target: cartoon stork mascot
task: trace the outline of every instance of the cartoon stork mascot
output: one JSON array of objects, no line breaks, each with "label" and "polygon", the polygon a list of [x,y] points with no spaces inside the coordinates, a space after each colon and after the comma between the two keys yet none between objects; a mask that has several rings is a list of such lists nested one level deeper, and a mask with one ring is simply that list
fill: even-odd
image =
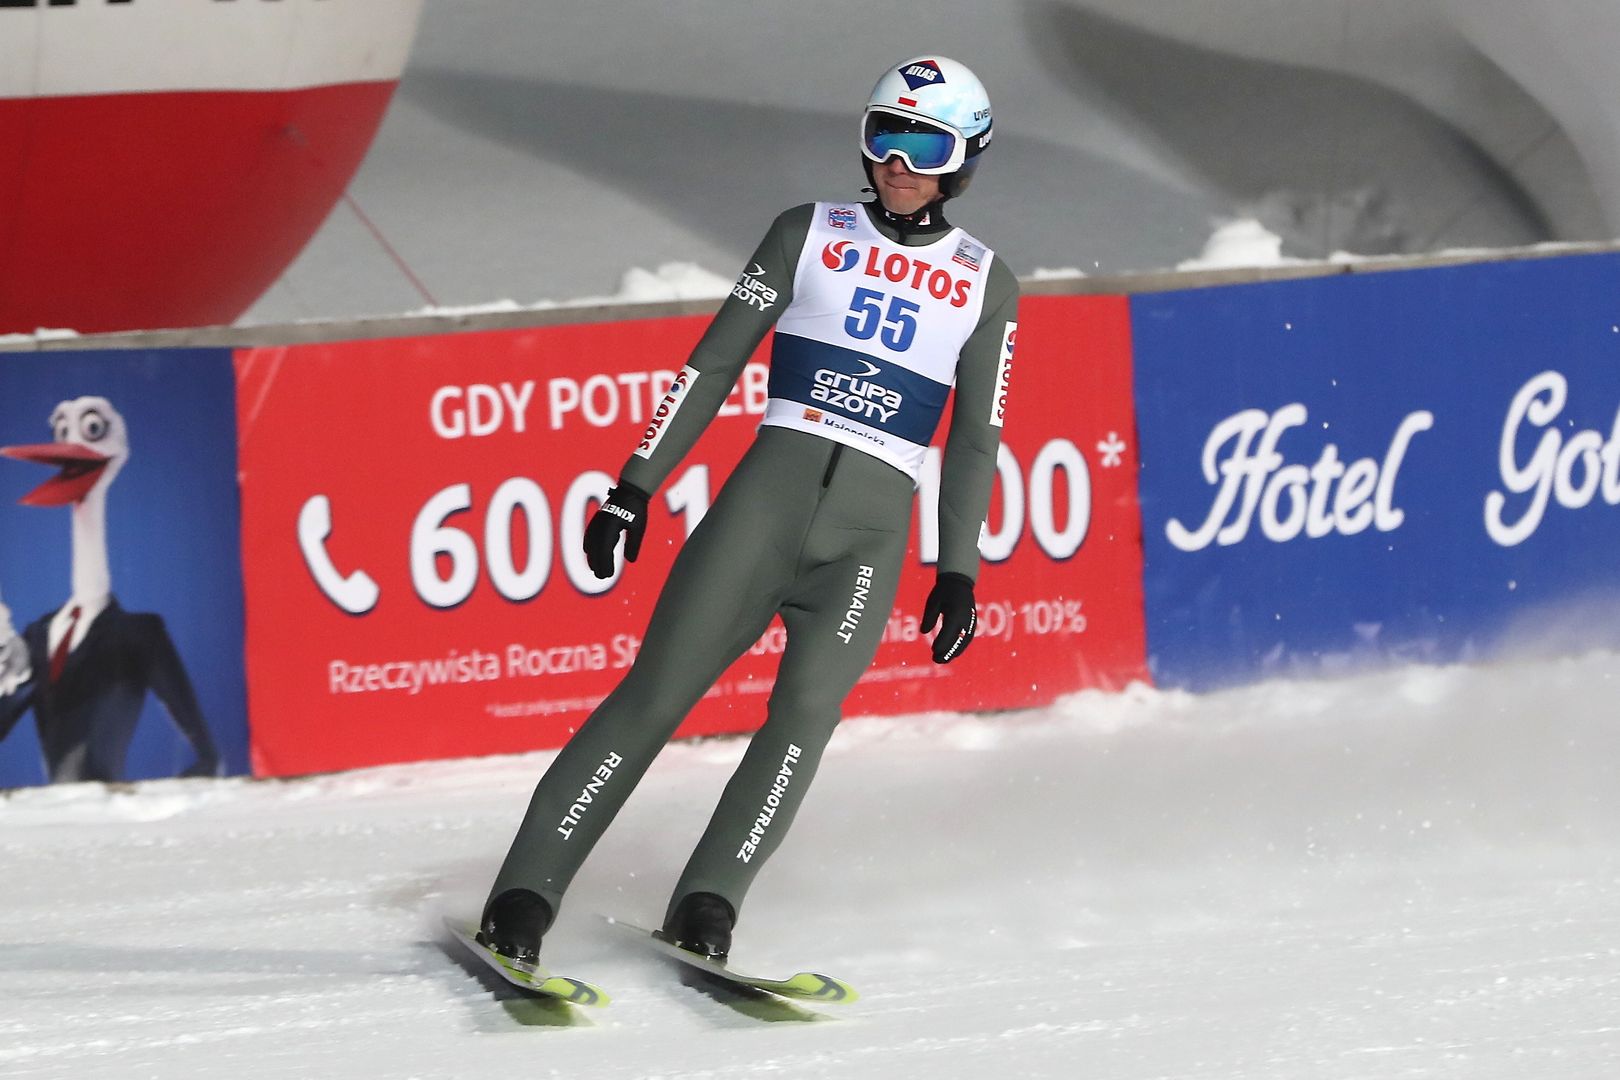
[{"label": "cartoon stork mascot", "polygon": [[32,708],[50,781],[122,781],[126,756],[148,693],[155,694],[198,757],[184,775],[215,775],[221,761],[176,648],[158,614],[125,612],[112,595],[106,533],[107,490],[130,455],[125,421],[104,397],[83,397],[59,404],[51,416],[53,443],[0,448],[0,455],[56,467],[61,471],[19,500],[29,506],[70,506],[72,519],[72,594],[60,609],[33,622],[18,635],[0,599],[0,740],[6,737],[23,713]]}]

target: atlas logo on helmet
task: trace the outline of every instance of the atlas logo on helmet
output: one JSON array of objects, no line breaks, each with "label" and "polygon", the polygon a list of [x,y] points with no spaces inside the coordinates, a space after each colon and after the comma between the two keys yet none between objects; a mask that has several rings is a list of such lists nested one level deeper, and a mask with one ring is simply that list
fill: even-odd
[{"label": "atlas logo on helmet", "polygon": [[932,60],[921,60],[902,66],[898,71],[907,84],[908,88],[915,91],[923,87],[943,84],[946,80],[938,64]]}]

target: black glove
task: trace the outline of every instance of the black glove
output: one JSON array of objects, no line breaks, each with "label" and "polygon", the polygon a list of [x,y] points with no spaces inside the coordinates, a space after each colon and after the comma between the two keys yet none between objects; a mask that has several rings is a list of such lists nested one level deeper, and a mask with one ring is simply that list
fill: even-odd
[{"label": "black glove", "polygon": [[933,643],[933,658],[936,663],[946,664],[964,651],[973,638],[976,625],[976,613],[973,589],[974,583],[964,575],[949,572],[939,574],[925,604],[921,620],[921,630],[926,634],[943,617],[941,629]]},{"label": "black glove", "polygon": [[621,532],[625,534],[625,559],[630,562],[636,561],[645,531],[649,495],[634,486],[621,481],[619,485],[609,490],[607,501],[602,504],[586,527],[583,544],[588,566],[599,580],[610,578],[615,570],[614,552]]}]

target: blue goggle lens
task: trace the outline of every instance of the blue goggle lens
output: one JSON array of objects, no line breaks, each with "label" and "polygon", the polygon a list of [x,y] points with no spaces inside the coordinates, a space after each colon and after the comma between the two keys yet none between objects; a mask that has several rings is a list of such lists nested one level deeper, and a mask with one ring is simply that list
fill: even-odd
[{"label": "blue goggle lens", "polygon": [[955,135],[919,121],[913,121],[891,115],[874,113],[869,116],[865,133],[865,142],[868,152],[880,163],[896,153],[904,155],[915,169],[938,169],[950,161],[957,139]]}]

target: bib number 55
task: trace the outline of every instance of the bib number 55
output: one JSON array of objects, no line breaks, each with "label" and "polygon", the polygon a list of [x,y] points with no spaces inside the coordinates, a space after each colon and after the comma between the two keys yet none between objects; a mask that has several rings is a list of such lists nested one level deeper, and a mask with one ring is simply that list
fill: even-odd
[{"label": "bib number 55", "polygon": [[876,335],[886,347],[895,352],[905,352],[913,342],[917,327],[915,316],[920,310],[920,305],[897,296],[889,297],[880,291],[864,288],[856,288],[850,306],[851,313],[845,320],[846,333],[856,340],[870,340]]}]

